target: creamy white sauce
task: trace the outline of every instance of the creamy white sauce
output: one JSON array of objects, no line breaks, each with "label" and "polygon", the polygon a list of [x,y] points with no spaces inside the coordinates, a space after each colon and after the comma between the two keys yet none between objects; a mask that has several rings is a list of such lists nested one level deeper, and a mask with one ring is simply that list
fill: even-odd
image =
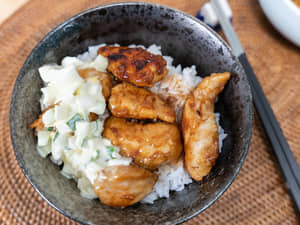
[{"label": "creamy white sauce", "polygon": [[[39,68],[39,72],[44,84],[40,101],[42,110],[54,105],[54,107],[48,110],[43,114],[42,118],[45,128],[37,133],[38,140],[37,149],[41,156],[45,157],[51,153],[51,160],[57,164],[64,163],[61,174],[68,178],[72,178],[76,180],[82,196],[89,198],[97,198],[92,187],[95,179],[102,169],[111,165],[129,165],[132,159],[123,157],[119,153],[119,148],[111,144],[109,140],[102,138],[103,123],[108,114],[106,110],[106,103],[102,93],[102,88],[97,78],[93,77],[85,80],[80,77],[76,70],[86,68],[94,68],[99,71],[105,72],[108,63],[106,58],[98,55],[93,61],[85,62],[75,57],[65,57],[62,61],[62,65],[45,65]],[[98,120],[90,122],[88,117],[91,112],[98,114]]]}]

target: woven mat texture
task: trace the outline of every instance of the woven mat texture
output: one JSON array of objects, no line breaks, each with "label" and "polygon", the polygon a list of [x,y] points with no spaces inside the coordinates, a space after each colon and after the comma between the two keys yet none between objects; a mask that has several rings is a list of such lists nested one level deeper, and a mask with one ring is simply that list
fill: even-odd
[{"label": "woven mat texture", "polygon": [[[76,224],[75,222],[63,216],[47,204],[30,185],[21,171],[14,154],[9,133],[9,108],[10,98],[14,82],[23,63],[34,46],[52,29],[57,25],[78,12],[99,5],[111,2],[107,0],[31,0],[0,26],[0,166],[0,224],[38,224],[47,225]],[[271,104],[298,162],[300,162],[300,70],[300,50],[280,36],[268,22],[256,0],[230,0],[234,16],[234,26],[243,46]],[[200,215],[185,223],[188,224],[275,224],[300,224],[297,218],[274,156],[257,116],[255,114],[255,120],[252,140],[250,150],[245,163],[236,179],[229,189],[216,203]],[[170,6],[194,15],[205,1],[199,0],[158,0],[154,2]]]}]

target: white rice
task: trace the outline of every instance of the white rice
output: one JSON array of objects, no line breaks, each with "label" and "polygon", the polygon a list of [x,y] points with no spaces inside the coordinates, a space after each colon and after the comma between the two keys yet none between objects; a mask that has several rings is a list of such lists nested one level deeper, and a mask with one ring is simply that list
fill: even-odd
[{"label": "white rice", "polygon": [[[167,63],[167,68],[169,72],[163,80],[155,84],[150,90],[152,92],[157,94],[165,100],[172,99],[172,103],[176,111],[177,122],[181,122],[182,111],[186,96],[200,83],[202,79],[197,73],[195,65],[183,68],[180,64],[176,66],[173,65],[173,58],[169,56],[163,56]],[[158,169],[159,178],[152,192],[147,197],[142,200],[142,203],[153,203],[156,199],[169,197],[170,191],[182,191],[186,184],[192,183],[192,179],[184,167],[183,158],[181,158],[176,165],[165,165]],[[101,47],[106,45],[104,44],[94,46],[90,46],[87,52],[77,56],[80,60],[88,62],[93,60],[97,55],[97,50]],[[219,134],[219,150],[221,152],[223,140],[226,138],[227,134],[225,134],[223,129],[220,125],[220,113],[215,113]],[[162,56],[161,47],[154,44],[146,48],[141,45],[131,45],[128,47],[140,47],[146,49],[153,54],[158,54]],[[119,46],[117,43],[113,46]]]}]

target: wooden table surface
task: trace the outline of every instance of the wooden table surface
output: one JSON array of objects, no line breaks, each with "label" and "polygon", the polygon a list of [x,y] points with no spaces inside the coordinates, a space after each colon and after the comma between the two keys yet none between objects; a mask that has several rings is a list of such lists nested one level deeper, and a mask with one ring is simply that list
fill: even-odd
[{"label": "wooden table surface", "polygon": [[0,24],[7,18],[11,15],[24,4],[30,0],[0,0]]}]

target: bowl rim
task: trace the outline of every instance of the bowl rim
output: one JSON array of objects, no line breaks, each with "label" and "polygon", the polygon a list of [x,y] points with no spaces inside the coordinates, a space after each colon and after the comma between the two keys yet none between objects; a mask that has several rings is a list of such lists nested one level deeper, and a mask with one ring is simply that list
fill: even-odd
[{"label": "bowl rim", "polygon": [[91,223],[74,216],[71,213],[60,208],[51,200],[47,198],[45,193],[28,173],[27,169],[18,151],[14,138],[14,132],[12,116],[16,93],[18,88],[17,85],[25,75],[26,66],[33,56],[34,52],[49,38],[60,29],[81,16],[96,11],[112,7],[128,5],[139,5],[150,6],[172,10],[174,12],[190,19],[204,27],[221,42],[224,47],[225,47],[235,60],[241,71],[240,75],[245,79],[245,85],[249,95],[249,104],[252,104],[249,108],[249,120],[250,128],[245,136],[246,136],[244,150],[240,161],[237,165],[232,177],[226,182],[228,182],[222,190],[204,207],[174,220],[163,223],[166,224],[180,224],[191,219],[207,209],[221,196],[227,191],[229,187],[235,179],[245,161],[249,148],[252,136],[253,124],[253,117],[254,113],[253,108],[252,94],[249,82],[244,69],[238,59],[233,53],[231,47],[221,38],[222,37],[207,25],[195,17],[177,9],[168,6],[155,3],[143,2],[130,2],[122,1],[124,2],[110,3],[96,6],[80,12],[68,18],[54,28],[44,36],[30,52],[21,68],[15,81],[13,90],[11,96],[9,115],[9,121],[10,135],[13,147],[18,163],[27,179],[31,185],[46,202],[53,208],[63,215],[83,225],[90,225]]},{"label": "bowl rim", "polygon": [[295,46],[300,47],[300,39],[299,41],[300,34],[300,30],[296,28],[300,24],[296,22],[300,20],[300,8],[294,3],[290,0],[276,0],[272,1],[266,0],[258,0],[261,8],[265,16],[273,27],[277,31],[286,39],[295,45]]}]

